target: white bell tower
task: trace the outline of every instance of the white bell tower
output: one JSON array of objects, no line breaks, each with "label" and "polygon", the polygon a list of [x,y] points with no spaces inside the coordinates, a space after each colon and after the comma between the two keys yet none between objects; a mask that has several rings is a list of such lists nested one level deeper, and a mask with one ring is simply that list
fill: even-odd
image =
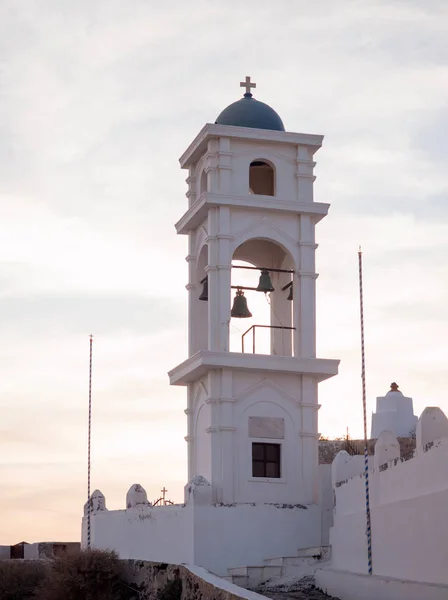
[{"label": "white bell tower", "polygon": [[[202,476],[211,482],[213,501],[226,504],[259,503],[316,504],[318,488],[318,383],[337,374],[339,360],[316,359],[315,226],[328,212],[329,204],[313,202],[314,154],[321,147],[323,136],[286,132],[278,114],[267,105],[254,99],[250,91],[255,85],[246,77],[244,97],[225,109],[214,124],[206,124],[180,159],[181,167],[188,170],[188,209],[176,225],[177,233],[189,236],[189,278],[187,287],[189,296],[189,357],[169,373],[170,384],[187,386],[188,450],[188,477]],[[234,261],[246,261],[271,281],[270,354],[261,354],[249,343],[243,352],[229,352],[229,329],[233,294],[231,275],[238,272]],[[240,296],[235,309],[240,314],[245,305]]]}]

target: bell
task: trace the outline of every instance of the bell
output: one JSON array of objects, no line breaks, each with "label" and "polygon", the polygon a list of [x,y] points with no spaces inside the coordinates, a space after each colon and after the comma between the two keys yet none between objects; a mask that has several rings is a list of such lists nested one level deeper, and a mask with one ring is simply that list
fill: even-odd
[{"label": "bell", "polygon": [[292,301],[293,299],[293,289],[292,284],[289,288],[289,294],[287,298],[288,301]]},{"label": "bell", "polygon": [[268,270],[264,269],[261,272],[261,273],[258,286],[255,291],[263,292],[265,293],[274,291],[274,288],[272,284]]},{"label": "bell", "polygon": [[204,301],[208,301],[208,278],[207,276],[200,282],[203,283],[203,288],[201,293],[199,297],[199,300]]},{"label": "bell", "polygon": [[231,317],[242,318],[248,318],[252,317],[252,315],[248,308],[246,299],[242,290],[238,289],[235,296],[233,306],[231,312]]}]

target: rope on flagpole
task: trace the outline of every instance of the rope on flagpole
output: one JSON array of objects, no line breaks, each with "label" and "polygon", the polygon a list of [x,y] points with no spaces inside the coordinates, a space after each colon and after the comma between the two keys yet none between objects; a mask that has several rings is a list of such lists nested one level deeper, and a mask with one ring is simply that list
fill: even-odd
[{"label": "rope on flagpole", "polygon": [[88,452],[87,485],[87,549],[90,549],[91,545],[91,512],[92,508],[91,491],[90,484],[91,486],[91,424],[92,402],[92,359],[93,339],[93,335],[90,335],[90,350],[89,373],[89,393],[88,416]]},{"label": "rope on flagpole", "polygon": [[372,544],[371,523],[370,500],[369,480],[368,449],[367,424],[366,384],[365,361],[364,321],[363,302],[363,289],[362,266],[362,251],[360,246],[358,253],[359,277],[360,309],[361,340],[362,390],[364,429],[364,469],[365,491],[366,525],[367,548],[368,560],[368,574],[372,575],[373,571],[372,560]]}]

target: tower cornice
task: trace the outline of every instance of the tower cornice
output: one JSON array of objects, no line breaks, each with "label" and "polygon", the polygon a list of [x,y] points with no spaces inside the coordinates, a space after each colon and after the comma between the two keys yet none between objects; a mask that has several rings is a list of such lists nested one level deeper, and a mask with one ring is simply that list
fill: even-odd
[{"label": "tower cornice", "polygon": [[322,381],[336,375],[338,370],[339,360],[310,358],[303,358],[273,355],[246,354],[227,352],[199,351],[169,372],[170,385],[185,385],[202,377],[212,370],[229,368],[234,370],[270,372],[311,376],[318,381]]},{"label": "tower cornice", "polygon": [[222,206],[258,211],[262,210],[280,212],[287,212],[295,214],[305,214],[313,217],[314,222],[316,223],[326,216],[330,205],[326,203],[313,202],[305,203],[283,199],[272,196],[251,196],[251,203],[249,204],[246,196],[231,195],[208,192],[204,192],[200,196],[175,225],[178,234],[187,234],[190,230],[195,229],[204,221],[210,208]]},{"label": "tower cornice", "polygon": [[207,149],[208,141],[212,139],[223,138],[235,138],[239,139],[263,141],[271,143],[277,143],[309,146],[314,148],[314,152],[318,150],[322,145],[323,139],[322,135],[298,133],[281,131],[257,129],[253,128],[212,124],[208,123],[202,129],[180,158],[179,161],[182,168],[187,168],[191,164],[196,163],[199,158],[203,155]]}]

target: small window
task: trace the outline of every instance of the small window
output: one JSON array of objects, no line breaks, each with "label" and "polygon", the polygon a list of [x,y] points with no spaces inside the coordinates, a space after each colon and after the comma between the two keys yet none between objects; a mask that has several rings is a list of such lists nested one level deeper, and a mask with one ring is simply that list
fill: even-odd
[{"label": "small window", "polygon": [[252,443],[252,477],[279,478],[281,477],[280,466],[280,444],[258,443]]},{"label": "small window", "polygon": [[274,196],[274,170],[272,166],[263,161],[254,161],[250,164],[249,173],[249,190],[251,194],[260,195],[267,195]]}]

